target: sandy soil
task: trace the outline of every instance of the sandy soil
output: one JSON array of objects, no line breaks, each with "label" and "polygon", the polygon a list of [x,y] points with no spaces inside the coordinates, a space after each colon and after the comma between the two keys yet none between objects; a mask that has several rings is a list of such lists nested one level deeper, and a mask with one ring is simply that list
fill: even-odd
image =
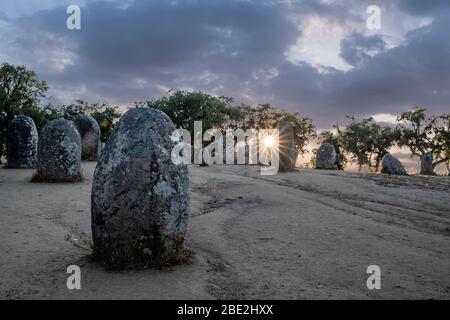
[{"label": "sandy soil", "polygon": [[[191,167],[191,216],[186,245],[196,253],[191,264],[156,270],[117,272],[107,272],[90,260],[90,191],[95,163],[84,163],[84,182],[73,184],[45,184],[28,182],[33,174],[32,170],[0,169],[0,298],[7,299],[194,299],[239,298],[269,299],[315,299],[319,298],[346,299],[413,299],[450,299],[450,177],[392,177],[383,175],[347,173],[334,171],[304,170],[272,176],[260,176],[257,167],[237,166]],[[68,290],[66,286],[66,267],[72,264],[80,265],[82,272],[82,290]],[[366,286],[366,267],[377,264],[381,269],[381,290],[368,290]]]}]

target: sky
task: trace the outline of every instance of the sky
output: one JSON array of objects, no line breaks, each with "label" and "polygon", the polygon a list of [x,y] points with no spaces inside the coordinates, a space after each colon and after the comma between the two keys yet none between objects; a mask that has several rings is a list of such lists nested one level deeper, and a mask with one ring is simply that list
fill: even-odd
[{"label": "sky", "polygon": [[[354,115],[359,118],[373,116],[380,122],[392,122],[398,114],[417,105],[426,107],[430,113],[450,112],[450,1],[446,0],[334,0],[254,0],[129,0],[125,1],[27,0],[1,0],[0,5],[0,62],[23,64],[37,72],[39,78],[49,82],[51,101],[57,104],[72,103],[76,98],[131,107],[133,102],[161,97],[171,90],[200,90],[215,95],[233,97],[236,104],[243,103],[254,105],[265,103],[310,117],[319,128],[327,128],[336,123],[345,124],[345,115]],[[67,7],[73,3],[81,7],[81,30],[70,30],[66,27]],[[366,11],[369,4],[381,7],[381,30],[369,30],[365,22],[369,16]]]}]

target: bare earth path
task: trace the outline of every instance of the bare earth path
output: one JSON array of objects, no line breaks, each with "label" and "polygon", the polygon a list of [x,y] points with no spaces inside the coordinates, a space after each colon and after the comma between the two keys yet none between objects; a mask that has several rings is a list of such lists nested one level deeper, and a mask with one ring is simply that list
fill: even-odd
[{"label": "bare earth path", "polygon": [[[273,176],[260,176],[257,167],[239,166],[190,167],[191,183],[191,218],[187,236],[187,246],[196,253],[192,264],[159,270],[107,272],[90,260],[90,191],[95,163],[84,163],[85,181],[75,184],[43,184],[29,183],[33,170],[0,169],[0,299],[21,299],[193,299],[240,298],[252,299],[386,298],[450,299],[450,177],[391,177],[382,175],[306,170]],[[82,290],[68,290],[66,286],[66,267],[72,264],[80,265],[82,272]],[[377,264],[381,269],[381,290],[368,290],[366,286],[366,267]]]}]

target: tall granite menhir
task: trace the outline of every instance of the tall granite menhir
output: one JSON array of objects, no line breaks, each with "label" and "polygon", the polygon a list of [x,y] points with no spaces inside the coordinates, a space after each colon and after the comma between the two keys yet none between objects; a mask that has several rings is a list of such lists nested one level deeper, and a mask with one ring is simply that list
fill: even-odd
[{"label": "tall granite menhir", "polygon": [[79,132],[81,137],[82,147],[82,160],[97,161],[101,150],[101,146],[100,137],[101,133],[100,128],[96,120],[92,117],[88,115],[77,115],[73,120],[75,126]]},{"label": "tall granite menhir", "polygon": [[293,171],[295,167],[298,155],[298,151],[296,145],[294,137],[294,129],[292,125],[289,121],[281,120],[278,126],[279,134],[279,147],[278,145],[279,153],[279,170],[283,172]]},{"label": "tall granite menhir", "polygon": [[189,180],[187,166],[183,164],[175,165],[171,159],[171,151],[178,141],[172,141],[171,135],[175,128],[169,117],[163,112],[148,108],[136,108],[130,110],[123,115],[116,128],[109,138],[98,161],[93,180],[91,208],[92,228],[94,247],[94,255],[108,269],[125,269],[129,267],[140,268],[177,262],[182,251],[189,213]]},{"label": "tall granite menhir", "polygon": [[81,180],[81,139],[79,134],[72,122],[64,119],[57,119],[47,123],[41,133],[39,142],[37,172],[34,181],[51,182],[75,182]]},{"label": "tall granite menhir", "polygon": [[8,168],[35,168],[37,160],[38,142],[38,133],[34,122],[29,116],[20,115],[13,119],[7,129],[7,156]]},{"label": "tall granite menhir", "polygon": [[420,159],[421,167],[420,174],[425,175],[434,175],[433,162],[433,154],[430,152],[428,152],[423,155],[422,155]]}]

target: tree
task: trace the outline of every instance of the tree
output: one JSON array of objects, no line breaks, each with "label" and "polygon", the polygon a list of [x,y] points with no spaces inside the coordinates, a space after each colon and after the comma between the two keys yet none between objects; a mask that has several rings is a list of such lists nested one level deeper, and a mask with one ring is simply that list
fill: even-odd
[{"label": "tree", "polygon": [[242,128],[242,130],[245,126],[245,118],[251,108],[251,107],[244,104],[240,104],[242,105],[234,106],[229,106],[226,111],[226,112],[228,119],[224,126],[229,129],[235,129]]},{"label": "tree", "polygon": [[422,156],[429,152],[435,156],[435,161],[433,164],[433,168],[438,164],[442,146],[436,139],[435,125],[437,121],[435,117],[428,117],[425,113],[426,109],[415,106],[411,111],[402,113],[396,120],[402,123],[398,126],[399,138],[399,147],[408,147],[411,152],[411,157],[416,156],[421,157],[422,162]]},{"label": "tree", "polygon": [[75,101],[75,103],[67,105],[63,105],[60,109],[60,116],[68,119],[72,119],[80,114],[86,114],[92,116],[97,122],[101,130],[101,141],[106,142],[109,136],[112,132],[116,125],[117,121],[121,116],[117,106],[110,106],[105,103],[90,103],[84,100],[79,99]]},{"label": "tree", "polygon": [[381,126],[374,121],[372,117],[361,120],[361,122],[357,122],[353,116],[349,116],[347,117],[350,121],[343,131],[337,126],[336,126],[339,138],[345,150],[353,155],[353,158],[359,166],[359,170],[361,170],[362,165],[367,164],[371,172],[373,168],[376,173],[379,169],[382,158],[389,153],[389,149],[396,144],[399,135],[397,130],[387,126]]},{"label": "tree", "polygon": [[56,119],[61,118],[61,114],[60,110],[56,108],[49,104],[48,104],[43,107],[39,107],[36,103],[32,105],[24,105],[22,108],[22,114],[26,115],[32,118],[37,128],[38,132],[40,132],[47,122]]},{"label": "tree", "polygon": [[[191,143],[195,142],[194,131],[194,121],[202,121],[202,135],[206,130],[213,129],[224,129],[230,120],[230,115],[236,116],[236,110],[231,111],[231,105],[232,99],[225,96],[217,97],[198,91],[169,91],[169,95],[158,99],[139,102],[135,102],[135,107],[147,107],[157,109],[167,114],[174,124],[176,128],[181,128],[189,131],[191,136],[194,137]],[[202,140],[202,148],[210,143]],[[204,161],[201,165],[207,165]]]},{"label": "tree", "polygon": [[118,111],[118,107],[114,107],[103,105],[103,107],[99,110],[92,112],[91,115],[98,123],[100,127],[101,131],[101,141],[105,143],[114,129],[118,119],[120,119],[121,115]]},{"label": "tree", "polygon": [[194,121],[202,121],[203,131],[213,128],[218,128],[228,121],[228,111],[230,107],[231,98],[223,97],[215,97],[199,91],[177,91],[169,94],[169,96],[147,101],[139,102],[135,102],[135,107],[149,107],[164,111],[171,119],[177,128],[182,128],[189,131],[193,136],[194,130]]},{"label": "tree", "polygon": [[292,123],[294,132],[294,139],[298,150],[301,155],[305,154],[307,146],[310,140],[316,138],[317,134],[316,135],[315,127],[313,124],[311,119],[306,117],[302,117],[299,113],[295,112],[281,112],[279,120],[277,119],[278,122],[282,120],[288,121]]},{"label": "tree", "polygon": [[6,63],[0,64],[0,164],[1,162],[1,156],[4,151],[6,132],[7,128],[15,115],[24,114],[25,107],[29,111],[33,110],[36,111],[35,107],[37,106],[41,98],[44,97],[48,87],[45,81],[40,81],[37,79],[34,71],[29,70],[24,66],[16,66]]},{"label": "tree", "polygon": [[369,123],[369,134],[370,134],[368,150],[369,152],[369,158],[368,165],[369,163],[369,168],[373,167],[372,161],[372,157],[374,157],[375,163],[375,172],[378,172],[381,161],[384,156],[389,153],[389,149],[395,145],[398,138],[398,132],[390,127],[382,127],[376,123]]},{"label": "tree", "polygon": [[368,124],[372,121],[372,118],[364,119],[360,122],[356,121],[354,116],[347,116],[349,122],[343,130],[339,130],[340,139],[344,150],[352,155],[352,160],[358,164],[358,170],[361,171],[362,165],[369,163],[369,155],[371,150],[370,141],[370,128]]},{"label": "tree", "polygon": [[[320,133],[317,139],[317,143],[320,147],[323,143],[327,143],[332,144],[334,148],[339,159],[338,166],[338,170],[342,170],[345,168],[347,160],[346,160],[340,139],[339,132],[339,126],[335,125],[337,132],[336,134],[331,131],[327,130]],[[318,149],[316,148],[312,150],[313,155],[311,161],[311,167],[314,168],[316,167],[316,157]]]},{"label": "tree", "polygon": [[281,120],[289,121],[293,125],[295,142],[299,153],[304,154],[309,140],[316,137],[316,131],[311,119],[302,116],[296,112],[288,112],[276,109],[269,104],[261,104],[254,108],[246,105],[242,105],[238,107],[240,114],[240,127],[245,130],[251,128],[256,130],[276,128]]},{"label": "tree", "polygon": [[435,152],[436,160],[433,164],[433,168],[442,163],[445,163],[449,176],[450,174],[450,114],[444,114],[439,116],[434,116],[432,119],[434,138]]}]

